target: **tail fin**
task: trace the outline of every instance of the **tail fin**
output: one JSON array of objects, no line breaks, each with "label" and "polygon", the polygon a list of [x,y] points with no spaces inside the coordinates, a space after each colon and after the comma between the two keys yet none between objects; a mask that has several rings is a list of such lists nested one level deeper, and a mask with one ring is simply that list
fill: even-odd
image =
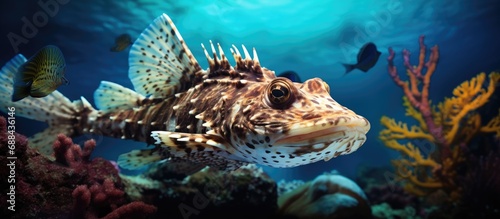
[{"label": "tail fin", "polygon": [[[43,154],[48,155],[52,155],[52,145],[58,133],[62,133],[68,136],[73,136],[75,119],[77,119],[76,115],[81,111],[82,107],[81,101],[73,103],[58,91],[53,92],[47,96],[42,98],[36,98],[28,97],[13,103],[11,99],[13,92],[14,77],[20,67],[26,62],[26,58],[22,54],[18,54],[7,63],[0,71],[0,106],[15,107],[15,115],[48,123],[49,127],[29,139],[29,144],[32,148],[36,148]],[[5,112],[6,107],[2,107],[1,110]]]},{"label": "tail fin", "polygon": [[344,76],[350,72],[355,69],[356,66],[355,65],[342,63],[343,66],[345,67],[346,71],[344,74]]}]

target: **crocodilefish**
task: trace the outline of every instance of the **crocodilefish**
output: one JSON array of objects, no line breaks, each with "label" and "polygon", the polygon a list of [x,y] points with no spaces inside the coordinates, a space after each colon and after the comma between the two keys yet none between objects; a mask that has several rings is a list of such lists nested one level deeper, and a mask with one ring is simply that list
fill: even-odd
[{"label": "crocodilefish", "polygon": [[165,13],[157,18],[145,29],[132,46],[129,53],[129,77],[135,90],[107,81],[102,81],[94,94],[96,109],[83,97],[73,103],[57,90],[44,98],[26,98],[17,102],[10,102],[13,74],[26,60],[21,53],[16,56],[1,69],[1,105],[16,107],[16,114],[32,119],[47,122],[50,127],[30,138],[30,145],[45,154],[51,154],[52,137],[61,132],[72,137],[88,133],[94,133],[112,137],[146,142],[151,147],[130,152],[119,156],[118,163],[121,167],[132,169],[156,162],[191,162],[195,165],[210,166],[231,171],[245,164],[253,163],[274,167],[294,167],[332,158],[356,151],[365,141],[370,125],[368,120],[336,102],[329,94],[330,88],[324,81],[318,78],[309,79],[303,83],[295,83],[285,77],[276,77],[274,72],[262,66],[254,48],[251,55],[243,44],[240,49],[233,45],[230,49],[235,65],[231,65],[220,45],[210,42],[210,52],[202,45],[209,66],[206,70],[202,69],[182,38],[173,22]]},{"label": "crocodilefish", "polygon": [[18,101],[29,96],[38,98],[46,96],[56,90],[60,85],[69,83],[69,81],[64,77],[66,64],[63,54],[59,48],[53,45],[49,45],[42,48],[19,68],[14,78],[14,90],[12,96],[12,101]]}]

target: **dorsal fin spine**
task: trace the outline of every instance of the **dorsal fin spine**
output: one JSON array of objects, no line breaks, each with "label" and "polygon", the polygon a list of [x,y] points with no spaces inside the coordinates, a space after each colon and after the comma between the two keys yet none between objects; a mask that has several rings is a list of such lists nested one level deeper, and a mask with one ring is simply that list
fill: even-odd
[{"label": "dorsal fin spine", "polygon": [[129,77],[133,84],[135,91],[145,96],[152,98],[165,98],[179,92],[185,91],[201,80],[202,74],[197,74],[201,68],[184,41],[171,19],[165,13],[154,20],[141,34],[131,47],[129,58]]},{"label": "dorsal fin spine", "polygon": [[243,44],[242,46],[245,57],[244,59],[247,61],[251,60],[251,58],[245,46]]},{"label": "dorsal fin spine", "polygon": [[221,57],[221,59],[223,62],[228,60],[225,58],[225,55],[222,48],[221,47],[219,43],[217,43],[218,49],[219,49],[219,53]]},{"label": "dorsal fin spine", "polygon": [[261,66],[260,67],[260,62],[258,57],[257,52],[255,48],[253,48],[253,58],[254,64],[260,68]]}]

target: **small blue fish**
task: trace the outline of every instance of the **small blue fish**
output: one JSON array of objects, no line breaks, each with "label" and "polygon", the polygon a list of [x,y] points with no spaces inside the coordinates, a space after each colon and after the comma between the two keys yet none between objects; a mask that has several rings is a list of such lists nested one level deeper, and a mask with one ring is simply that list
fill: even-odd
[{"label": "small blue fish", "polygon": [[119,52],[124,50],[129,46],[132,44],[132,39],[130,35],[128,34],[122,34],[116,38],[115,41],[115,45],[112,45],[114,46],[110,48],[110,51],[115,52]]},{"label": "small blue fish", "polygon": [[358,69],[364,72],[366,72],[374,66],[377,62],[381,54],[377,49],[375,44],[371,42],[364,44],[363,46],[358,53],[357,59],[357,63],[355,64],[348,64],[342,63],[346,69],[346,71],[344,75],[350,72],[355,69]]},{"label": "small blue fish", "polygon": [[283,72],[277,75],[277,77],[284,77],[289,79],[293,82],[302,83],[302,82],[299,76],[296,72],[292,71],[287,71]]},{"label": "small blue fish", "polygon": [[70,83],[64,76],[66,66],[64,57],[61,51],[57,46],[49,45],[44,47],[34,55],[24,64],[19,68],[17,73],[14,77],[14,88],[12,96],[12,102],[18,101],[28,96],[39,98],[44,97],[56,90],[60,85]]}]

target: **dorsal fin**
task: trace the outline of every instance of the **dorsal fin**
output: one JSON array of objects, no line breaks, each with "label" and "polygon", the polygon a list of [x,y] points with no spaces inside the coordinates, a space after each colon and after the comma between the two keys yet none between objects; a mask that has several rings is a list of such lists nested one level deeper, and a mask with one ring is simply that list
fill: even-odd
[{"label": "dorsal fin", "polygon": [[219,51],[220,59],[218,56],[215,48],[211,40],[209,40],[212,51],[212,54],[213,58],[210,56],[203,43],[201,44],[209,65],[209,71],[207,77],[211,78],[223,75],[234,74],[229,76],[236,77],[240,77],[240,76],[237,72],[233,71],[230,71],[233,69],[225,55],[219,43],[217,43],[217,44]]},{"label": "dorsal fin", "polygon": [[242,47],[245,57],[244,59],[242,58],[240,53],[238,49],[235,45],[232,45],[232,47],[230,50],[236,62],[236,64],[235,68],[237,71],[244,72],[249,78],[253,78],[258,81],[262,81],[265,76],[262,68],[255,48],[253,48],[253,58],[252,58],[244,45],[242,45]]},{"label": "dorsal fin", "polygon": [[195,82],[195,76],[201,69],[197,61],[191,53],[171,19],[165,14],[163,14],[154,20],[141,34],[132,46],[129,56],[129,77],[133,84],[135,91],[145,96],[152,98],[163,98],[168,97],[176,93],[184,91],[190,88]]},{"label": "dorsal fin", "polygon": [[214,78],[222,76],[228,76],[232,78],[237,78],[251,80],[262,81],[264,75],[255,48],[253,48],[253,59],[243,44],[242,46],[243,51],[246,58],[242,58],[240,53],[236,46],[232,45],[233,48],[230,49],[236,63],[236,66],[233,68],[230,64],[223,51],[220,45],[218,43],[217,46],[219,51],[219,55],[218,57],[217,52],[211,40],[210,42],[212,53],[213,58],[211,57],[203,44],[201,44],[208,62],[209,66],[208,75],[204,78]]},{"label": "dorsal fin", "polygon": [[106,81],[101,81],[100,85],[94,93],[94,98],[97,108],[106,113],[118,110],[125,110],[134,108],[140,106],[145,98],[144,96],[130,89],[115,83]]}]

